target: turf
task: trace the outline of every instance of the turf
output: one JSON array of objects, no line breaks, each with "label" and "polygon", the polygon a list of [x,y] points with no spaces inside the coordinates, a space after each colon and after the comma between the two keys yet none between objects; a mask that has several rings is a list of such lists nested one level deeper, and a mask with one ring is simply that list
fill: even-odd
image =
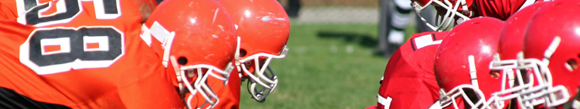
[{"label": "turf", "polygon": [[272,60],[271,66],[277,74],[279,78],[279,84],[275,91],[270,95],[264,103],[257,102],[251,98],[246,89],[245,82],[242,87],[240,108],[245,109],[361,109],[376,104],[376,96],[380,85],[379,81],[382,75],[388,59],[372,54],[377,44],[378,25],[373,24],[294,24],[291,27],[291,34],[288,44],[290,51],[285,59],[277,60]]}]

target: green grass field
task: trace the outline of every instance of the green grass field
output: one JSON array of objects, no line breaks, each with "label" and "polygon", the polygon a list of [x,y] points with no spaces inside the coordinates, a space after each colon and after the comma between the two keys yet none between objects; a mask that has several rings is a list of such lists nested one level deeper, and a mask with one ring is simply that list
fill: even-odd
[{"label": "green grass field", "polygon": [[376,104],[376,96],[380,85],[379,81],[383,73],[388,60],[372,53],[376,46],[377,42],[378,26],[371,24],[293,24],[291,27],[291,36],[288,42],[288,46],[290,50],[286,58],[279,60],[273,60],[270,65],[279,77],[279,84],[275,91],[270,95],[264,103],[257,102],[251,98],[246,89],[245,81],[242,87],[240,108],[245,109],[361,109]]}]

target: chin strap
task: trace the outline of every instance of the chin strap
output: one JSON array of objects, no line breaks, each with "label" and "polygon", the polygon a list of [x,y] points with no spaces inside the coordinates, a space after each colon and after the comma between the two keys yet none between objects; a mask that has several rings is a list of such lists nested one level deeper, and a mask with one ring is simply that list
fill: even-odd
[{"label": "chin strap", "polygon": [[472,55],[468,56],[469,68],[470,72],[471,82],[474,87],[479,89],[477,78],[477,71],[475,67],[474,57],[475,56]]},{"label": "chin strap", "polygon": [[559,45],[561,41],[561,38],[557,36],[556,36],[545,51],[544,53],[544,57],[542,61],[546,66],[549,65],[549,59],[550,59],[552,55],[555,51]]},{"label": "chin strap", "polygon": [[[168,38],[164,41],[162,46],[164,50],[162,61],[162,63],[167,69],[168,65],[166,64],[168,64],[170,53],[171,48],[173,41],[175,37],[175,32],[171,32]],[[176,65],[178,64],[173,64]]]},{"label": "chin strap", "polygon": [[176,64],[176,60],[174,56],[170,56],[170,61],[173,66],[174,71],[175,71],[178,84],[179,88],[180,96],[181,94],[185,94],[185,93],[183,85],[183,80],[181,78],[181,72],[180,74],[181,70],[179,68],[177,62]]}]

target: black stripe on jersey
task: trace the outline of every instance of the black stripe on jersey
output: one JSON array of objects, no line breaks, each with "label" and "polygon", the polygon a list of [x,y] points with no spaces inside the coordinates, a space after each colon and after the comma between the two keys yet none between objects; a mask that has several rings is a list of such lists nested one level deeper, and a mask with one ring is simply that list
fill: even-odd
[{"label": "black stripe on jersey", "polygon": [[[411,41],[411,44],[413,51],[417,51],[415,50],[418,49],[415,45],[416,45],[415,38],[410,39],[407,41]],[[436,33],[431,33],[432,41],[436,41],[437,40],[435,34]],[[420,36],[418,37],[423,37],[424,35]]]},{"label": "black stripe on jersey", "polygon": [[431,34],[432,38],[433,41],[437,40],[435,34],[433,33]]},{"label": "black stripe on jersey", "polygon": [[0,88],[0,108],[3,109],[70,109],[72,108],[61,105],[46,103],[36,101],[29,98],[23,95],[19,94],[13,90],[1,87]]},{"label": "black stripe on jersey", "polygon": [[414,38],[410,40],[411,42],[411,44],[413,51],[416,51],[415,43],[414,39],[415,40]]}]

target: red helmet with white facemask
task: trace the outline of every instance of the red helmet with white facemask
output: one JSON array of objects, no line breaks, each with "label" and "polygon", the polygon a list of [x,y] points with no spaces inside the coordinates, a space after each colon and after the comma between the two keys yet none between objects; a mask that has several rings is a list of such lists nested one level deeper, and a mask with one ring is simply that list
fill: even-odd
[{"label": "red helmet with white facemask", "polygon": [[[504,73],[508,75],[509,80],[508,82],[510,87],[513,89],[509,91],[509,96],[519,96],[520,91],[529,89],[530,87],[534,85],[534,79],[533,74],[526,72],[526,68],[518,67],[521,63],[517,62],[525,62],[522,51],[523,49],[524,38],[526,31],[526,29],[533,15],[539,11],[542,7],[547,5],[552,2],[540,2],[529,6],[519,11],[512,16],[506,20],[506,25],[504,26],[500,36],[498,47],[498,52],[493,62],[491,69],[495,70],[499,70]],[[519,99],[515,102],[522,108],[533,108],[528,106],[523,105],[529,103],[535,104],[542,103],[537,99],[523,99],[523,97],[516,97]]]},{"label": "red helmet with white facemask", "polygon": [[449,32],[447,36],[440,45],[434,61],[435,74],[438,82],[442,89],[441,97],[439,101],[442,107],[454,108],[458,109],[467,108],[504,108],[508,99],[496,94],[509,89],[505,84],[505,74],[501,74],[490,69],[490,64],[496,52],[498,42],[501,28],[504,24],[503,21],[493,18],[486,17],[482,18],[476,18],[465,22],[459,25]]},{"label": "red helmet with white facemask", "polygon": [[162,3],[155,9],[144,25],[142,38],[151,45],[161,57],[167,69],[168,76],[171,80],[179,89],[180,93],[189,109],[196,108],[212,108],[220,102],[217,92],[223,91],[230,74],[234,67],[231,63],[236,50],[237,41],[235,35],[235,27],[225,8],[217,2],[213,0],[169,0]]},{"label": "red helmet with white facemask", "polygon": [[[563,108],[565,103],[572,100],[573,96],[577,94],[580,80],[580,70],[578,70],[578,63],[580,60],[580,30],[580,15],[569,13],[580,13],[580,1],[576,0],[563,0],[561,1],[555,1],[545,6],[534,15],[528,25],[525,35],[523,50],[525,61],[520,62],[522,67],[527,68],[530,73],[535,76],[529,82],[535,82],[532,88],[522,91],[520,96],[523,100],[524,106],[531,107],[541,105],[548,108]],[[575,99],[573,102],[577,102]]]},{"label": "red helmet with white facemask", "polygon": [[275,0],[218,0],[229,12],[237,30],[237,34],[241,39],[235,61],[242,78],[249,78],[248,85],[248,90],[254,99],[262,103],[268,95],[275,89],[278,83],[278,78],[274,72],[270,69],[269,64],[272,59],[280,59],[285,58],[288,48],[285,46],[289,37],[290,27],[289,18],[281,5]]},{"label": "red helmet with white facemask", "polygon": [[[430,24],[426,24],[430,27],[436,31],[440,31],[445,30],[452,26],[473,18],[481,16],[488,17],[492,17],[504,20],[518,11],[540,0],[413,0],[412,6],[416,8],[415,9],[417,13],[421,13],[428,6],[432,6],[436,8],[439,15],[438,21],[436,25]],[[418,14],[421,19],[425,21],[421,14]],[[543,1],[549,1],[545,0]]]}]

